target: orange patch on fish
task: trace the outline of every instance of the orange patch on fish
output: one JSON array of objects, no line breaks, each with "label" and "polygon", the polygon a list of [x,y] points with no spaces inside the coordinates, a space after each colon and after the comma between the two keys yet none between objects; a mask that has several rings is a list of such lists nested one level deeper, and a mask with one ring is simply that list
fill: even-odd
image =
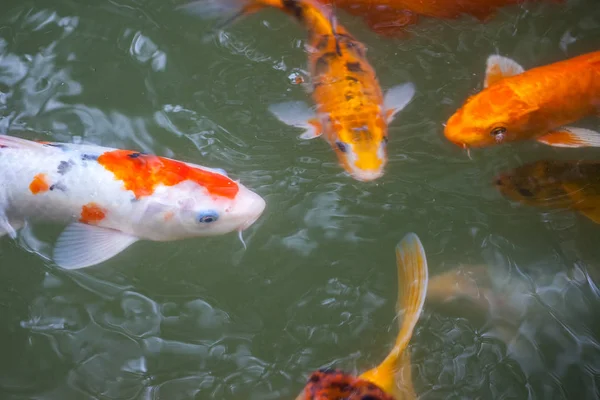
[{"label": "orange patch on fish", "polygon": [[171,211],[164,213],[164,219],[165,221],[169,221],[174,217],[175,213]]},{"label": "orange patch on fish", "polygon": [[104,153],[98,158],[98,162],[108,170],[114,174],[116,179],[123,181],[125,188],[132,191],[137,198],[152,195],[157,185],[173,186],[187,180],[194,182],[203,187],[212,195],[233,199],[239,191],[238,185],[230,179],[220,174],[200,169],[178,161],[128,150],[115,150]]},{"label": "orange patch on fish", "polygon": [[103,220],[106,216],[107,210],[101,207],[95,202],[91,202],[82,206],[80,222],[88,224],[94,224]]},{"label": "orange patch on fish", "polygon": [[35,175],[33,180],[32,181],[29,186],[29,188],[32,194],[37,195],[37,194],[45,192],[49,190],[50,186],[47,181],[47,177],[46,174],[40,173],[36,175]]}]

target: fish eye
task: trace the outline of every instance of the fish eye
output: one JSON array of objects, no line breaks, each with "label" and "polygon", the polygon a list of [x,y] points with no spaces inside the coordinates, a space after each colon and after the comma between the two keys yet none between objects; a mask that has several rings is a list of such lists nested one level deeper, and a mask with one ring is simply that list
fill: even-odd
[{"label": "fish eye", "polygon": [[342,153],[346,153],[347,151],[347,145],[344,143],[340,141],[336,141],[335,143],[337,147]]},{"label": "fish eye", "polygon": [[505,127],[497,127],[493,129],[492,128],[491,135],[496,137],[500,135],[502,135],[501,136],[505,134],[507,130]]},{"label": "fish eye", "polygon": [[387,136],[384,136],[382,142],[384,143],[382,144],[387,144],[389,140]]},{"label": "fish eye", "polygon": [[218,213],[215,211],[209,210],[211,211],[208,211],[200,212],[196,220],[200,223],[211,223],[217,221],[219,217]]}]

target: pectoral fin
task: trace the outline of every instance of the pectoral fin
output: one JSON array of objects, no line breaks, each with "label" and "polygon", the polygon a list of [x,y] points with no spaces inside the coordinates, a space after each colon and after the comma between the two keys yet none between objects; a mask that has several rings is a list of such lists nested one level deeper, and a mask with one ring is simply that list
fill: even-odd
[{"label": "pectoral fin", "polygon": [[10,221],[4,213],[5,212],[0,212],[0,236],[7,234],[13,239],[17,239],[17,230],[22,227],[22,223],[14,221]]},{"label": "pectoral fin", "polygon": [[509,58],[498,55],[492,55],[488,57],[486,65],[486,72],[484,84],[484,88],[485,88],[505,78],[521,74],[525,71],[523,67],[513,60]]},{"label": "pectoral fin", "polygon": [[600,133],[588,129],[573,127],[563,127],[557,130],[553,131],[537,138],[537,141],[544,144],[556,147],[566,147],[570,148],[589,147],[600,147]]},{"label": "pectoral fin", "polygon": [[415,86],[411,82],[400,85],[394,86],[387,91],[384,98],[384,112],[385,118],[388,123],[391,122],[396,114],[408,105],[414,96],[415,92]]},{"label": "pectoral fin", "polygon": [[399,398],[409,392],[415,397],[412,385],[410,361],[410,357],[406,349],[413,333],[414,328],[421,314],[427,291],[428,281],[428,270],[425,252],[417,235],[409,232],[396,247],[398,281],[399,287],[396,308],[400,325],[399,331],[393,349],[380,365],[362,374],[361,378],[371,381],[388,393]]},{"label": "pectoral fin", "polygon": [[304,102],[298,101],[280,103],[269,106],[269,111],[277,117],[281,121],[288,125],[306,129],[300,136],[301,139],[310,139],[318,137],[322,134],[322,127],[316,115]]},{"label": "pectoral fin", "polygon": [[113,257],[124,250],[139,239],[133,236],[115,230],[79,223],[74,223],[67,226],[65,230],[60,235],[56,243],[53,254],[53,261],[59,266],[66,269],[78,269],[96,265]]},{"label": "pectoral fin", "polygon": [[563,187],[568,195],[573,200],[573,208],[594,222],[600,225],[600,194],[595,190],[593,186],[581,187],[575,184],[563,184]]}]

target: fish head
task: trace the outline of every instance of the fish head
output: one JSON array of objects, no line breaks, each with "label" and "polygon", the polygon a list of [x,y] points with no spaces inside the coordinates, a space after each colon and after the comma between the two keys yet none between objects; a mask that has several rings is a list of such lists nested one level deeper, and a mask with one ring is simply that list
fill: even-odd
[{"label": "fish head", "polygon": [[152,202],[146,212],[152,220],[157,221],[160,228],[168,232],[174,232],[173,237],[192,237],[220,235],[235,231],[241,232],[249,227],[260,217],[266,206],[265,200],[261,196],[242,185],[222,175],[225,179],[221,180],[229,187],[235,186],[236,190],[231,192],[215,190],[214,186],[208,188],[192,181],[185,181],[171,187],[158,188],[152,198]]},{"label": "fish head", "polygon": [[571,200],[563,188],[559,171],[552,162],[542,160],[528,164],[498,175],[494,179],[494,184],[501,194],[510,199],[527,205],[559,208],[568,206]]},{"label": "fish head", "polygon": [[353,120],[348,123],[332,122],[334,134],[330,143],[338,158],[340,165],[355,179],[361,181],[372,181],[382,176],[384,172],[384,168],[387,163],[387,126],[383,117],[373,118],[372,121],[357,121]]},{"label": "fish head", "polygon": [[320,370],[313,373],[308,380],[308,382],[303,391],[295,400],[359,400],[363,399],[382,400],[394,400],[394,397],[387,393],[377,386],[369,381],[358,378],[338,370]]},{"label": "fish head", "polygon": [[475,147],[485,147],[513,141],[526,139],[532,137],[537,131],[533,125],[534,114],[538,107],[523,101],[515,90],[508,86],[500,83],[489,87],[476,95],[471,96],[459,110],[448,119],[443,133],[447,139],[457,145],[464,148]]}]

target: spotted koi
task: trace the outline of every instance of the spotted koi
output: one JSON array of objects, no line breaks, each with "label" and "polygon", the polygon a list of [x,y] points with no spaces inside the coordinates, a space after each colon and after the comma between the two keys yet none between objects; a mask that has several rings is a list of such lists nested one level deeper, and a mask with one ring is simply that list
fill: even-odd
[{"label": "spotted koi", "polygon": [[303,102],[297,101],[271,105],[269,109],[279,119],[286,124],[304,129],[300,137],[305,140],[322,136],[330,145],[337,155],[340,165],[354,178],[361,181],[369,181],[382,177],[387,160],[388,126],[398,112],[410,102],[415,93],[414,84],[408,83],[391,88],[384,96],[373,68],[366,58],[366,47],[338,23],[332,11],[314,0],[204,0],[183,6],[187,11],[205,17],[228,12],[233,15],[227,22],[266,7],[273,7],[281,10],[292,16],[308,30],[308,61],[312,87],[312,95],[317,110],[312,110]]},{"label": "spotted koi", "polygon": [[193,164],[128,150],[114,149],[91,145],[80,145],[29,141],[15,137],[0,135],[0,166],[4,172],[0,178],[0,235],[8,234],[13,238],[26,221],[51,221],[69,224],[56,242],[52,258],[56,264],[67,269],[76,269],[98,264],[116,255],[138,240],[169,241],[193,237],[220,235],[236,230],[241,231],[253,224],[265,208],[265,202],[260,196],[226,176],[223,172]]}]

